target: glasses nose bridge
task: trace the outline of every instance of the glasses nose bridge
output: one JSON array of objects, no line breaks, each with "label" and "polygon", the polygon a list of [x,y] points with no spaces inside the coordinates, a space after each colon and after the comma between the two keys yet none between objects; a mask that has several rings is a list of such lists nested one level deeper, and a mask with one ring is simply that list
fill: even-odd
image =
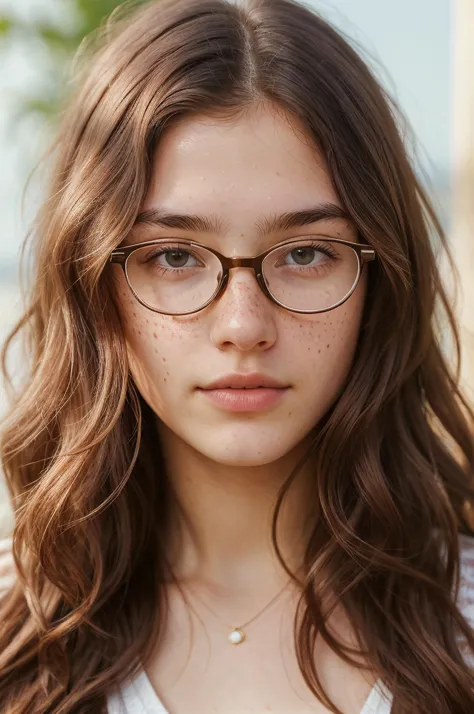
[{"label": "glasses nose bridge", "polygon": [[223,281],[217,297],[221,295],[227,288],[229,281],[229,271],[235,268],[247,268],[252,270],[257,283],[259,287],[267,298],[272,299],[262,275],[262,266],[263,260],[261,256],[251,257],[234,257],[220,256],[220,258],[224,271]]},{"label": "glasses nose bridge", "polygon": [[241,257],[235,257],[231,258],[227,257],[222,260],[225,270],[229,270],[235,268],[241,267],[254,269],[255,274],[261,271],[261,262],[262,262],[259,258]]}]

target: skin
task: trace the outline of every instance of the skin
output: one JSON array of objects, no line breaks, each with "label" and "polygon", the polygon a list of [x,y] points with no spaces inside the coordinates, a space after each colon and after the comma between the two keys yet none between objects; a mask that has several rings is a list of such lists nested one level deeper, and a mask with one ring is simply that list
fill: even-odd
[{"label": "skin", "polygon": [[[130,369],[139,390],[157,416],[157,430],[170,477],[187,520],[176,519],[175,537],[169,547],[180,582],[192,595],[192,605],[199,614],[201,626],[191,613],[194,640],[190,647],[189,609],[171,587],[171,606],[163,659],[160,648],[146,671],[172,714],[189,712],[328,711],[316,703],[301,680],[292,648],[291,620],[296,602],[296,592],[287,587],[274,605],[248,627],[253,639],[234,649],[226,641],[227,623],[245,622],[268,603],[289,580],[276,559],[270,540],[269,524],[277,491],[309,444],[312,430],[340,393],[351,366],[359,332],[366,289],[365,269],[356,291],[343,305],[327,313],[305,315],[292,313],[276,305],[262,293],[250,269],[233,269],[226,291],[217,301],[195,315],[175,317],[156,314],[136,302],[118,265],[116,269],[116,294],[129,356]],[[331,182],[324,158],[308,139],[300,122],[268,105],[258,105],[231,121],[216,115],[187,117],[167,128],[154,155],[152,179],[141,210],[158,207],[170,212],[217,216],[222,226],[218,234],[136,226],[125,243],[168,237],[194,239],[229,256],[252,256],[283,240],[300,236],[322,235],[358,240],[355,226],[345,219],[332,219],[258,238],[257,225],[267,216],[310,208],[324,201],[342,205]],[[227,413],[212,404],[196,389],[227,373],[257,371],[274,377],[291,387],[275,407],[256,413]],[[282,514],[278,541],[291,567],[298,568],[307,531],[315,516],[315,480],[310,461],[293,484]],[[323,681],[344,711],[358,713],[373,683],[319,645],[320,670]],[[341,613],[333,627],[351,640],[351,634]],[[241,683],[229,702],[229,671]],[[341,691],[339,676],[352,683]],[[280,647],[277,632],[284,632],[285,647]],[[209,676],[210,687],[199,686]]]}]

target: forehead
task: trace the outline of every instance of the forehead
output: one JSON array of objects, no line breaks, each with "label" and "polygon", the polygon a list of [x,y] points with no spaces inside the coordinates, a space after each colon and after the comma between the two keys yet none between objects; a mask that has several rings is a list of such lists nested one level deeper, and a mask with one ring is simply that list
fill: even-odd
[{"label": "forehead", "polygon": [[328,202],[341,205],[332,183],[325,159],[300,122],[293,117],[271,107],[261,107],[244,112],[231,120],[217,115],[212,117],[200,115],[183,118],[166,129],[160,139],[153,157],[152,178],[141,211],[156,208],[170,212],[213,214],[221,217],[223,224],[244,229],[259,216],[267,212],[303,210],[318,203]]}]

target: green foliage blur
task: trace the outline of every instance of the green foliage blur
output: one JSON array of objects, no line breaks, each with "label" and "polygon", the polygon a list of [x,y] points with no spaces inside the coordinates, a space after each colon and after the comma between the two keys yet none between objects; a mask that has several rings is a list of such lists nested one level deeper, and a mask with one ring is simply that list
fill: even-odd
[{"label": "green foliage blur", "polygon": [[[14,14],[0,14],[0,58],[3,45],[16,39],[23,42],[24,46],[31,42],[34,48],[31,53],[32,61],[38,56],[41,63],[40,81],[33,95],[19,97],[18,108],[14,122],[26,115],[36,114],[46,121],[54,123],[59,111],[63,97],[64,81],[69,64],[84,38],[98,28],[117,7],[123,4],[124,0],[65,0],[62,4],[64,14],[68,16],[67,26],[40,20],[24,21]],[[137,5],[146,0],[133,0],[133,5]],[[53,4],[58,0],[49,0]]]}]

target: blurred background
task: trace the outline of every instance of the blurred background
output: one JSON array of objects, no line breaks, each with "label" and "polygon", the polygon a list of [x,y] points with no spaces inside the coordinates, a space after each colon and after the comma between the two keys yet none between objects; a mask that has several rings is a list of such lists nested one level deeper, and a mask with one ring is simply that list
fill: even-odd
[{"label": "blurred background", "polygon": [[[474,391],[474,246],[472,237],[474,206],[474,68],[474,0],[398,0],[397,4],[372,0],[305,0],[351,38],[404,112],[417,140],[416,154],[410,142],[408,148],[416,168],[434,201],[445,229],[448,233],[461,277],[462,293],[458,308],[464,352],[463,378],[467,391]],[[41,172],[33,177],[22,203],[22,195],[28,176],[53,137],[60,95],[67,87],[70,62],[82,39],[121,3],[117,0],[0,0],[0,342],[20,312],[18,263],[20,246],[42,197]],[[9,534],[12,526],[11,512],[0,474],[0,536]],[[0,388],[0,417],[6,406],[6,399]]]}]

